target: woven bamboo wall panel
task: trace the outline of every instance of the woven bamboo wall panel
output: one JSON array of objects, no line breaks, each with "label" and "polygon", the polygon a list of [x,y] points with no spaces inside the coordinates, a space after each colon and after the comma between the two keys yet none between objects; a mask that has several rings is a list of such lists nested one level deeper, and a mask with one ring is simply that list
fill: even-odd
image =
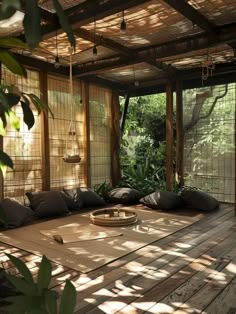
[{"label": "woven bamboo wall panel", "polygon": [[[53,189],[61,189],[64,187],[69,188],[84,185],[84,149],[83,106],[81,102],[81,96],[80,85],[78,81],[73,83],[73,100],[71,103],[71,96],[69,92],[69,83],[68,79],[49,76],[48,81],[48,99],[49,105],[54,115],[54,119],[49,118],[49,134],[50,156],[50,165],[51,187]],[[63,157],[66,153],[71,154],[73,149],[80,153],[81,159],[80,164],[68,164],[63,161]],[[75,127],[76,128],[72,130],[75,131],[76,135],[70,135],[69,128],[72,120]]]},{"label": "woven bamboo wall panel", "polygon": [[106,89],[100,88],[91,84],[89,90],[90,122],[90,153],[91,175],[91,182],[92,186],[105,182],[110,182],[111,173],[110,175],[111,152],[111,91]]},{"label": "woven bamboo wall panel", "polygon": [[[209,192],[219,200],[230,202],[234,202],[235,184],[235,111],[236,83],[228,84],[228,90],[226,93],[226,86],[222,85],[209,88],[203,88],[186,91],[184,95],[184,114],[185,136],[185,147],[184,151],[185,155],[184,159],[185,167],[185,184],[202,189]],[[200,108],[200,117],[206,116],[206,118],[201,118],[197,124],[193,125],[192,122],[197,116]],[[217,97],[220,98],[216,101]]]},{"label": "woven bamboo wall panel", "polygon": [[[27,126],[23,123],[23,115],[21,107],[17,105],[14,110],[20,121],[20,131],[18,132],[8,126],[4,138],[4,151],[10,155],[14,163],[14,171],[8,168],[6,176],[4,180],[4,197],[10,197],[14,196],[20,200],[23,200],[25,192],[28,191],[40,190],[42,185],[42,167],[41,142],[40,123],[40,119],[36,110],[34,110],[35,124],[31,130],[29,131]],[[3,67],[2,70],[2,75],[4,84],[10,85],[12,84],[18,87],[22,91],[26,93],[33,93],[39,97],[39,77],[37,72],[27,70],[27,80],[21,77],[13,74]]]}]

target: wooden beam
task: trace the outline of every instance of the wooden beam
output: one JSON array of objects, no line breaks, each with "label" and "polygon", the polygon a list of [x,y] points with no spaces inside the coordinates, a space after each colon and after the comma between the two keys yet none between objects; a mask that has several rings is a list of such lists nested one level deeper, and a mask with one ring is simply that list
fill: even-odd
[{"label": "wooden beam", "polygon": [[120,54],[128,56],[132,55],[133,52],[132,49],[126,47],[110,39],[100,35],[96,34],[93,33],[81,28],[80,28],[76,30],[75,29],[74,34],[79,37],[87,40],[97,45],[102,45],[102,46],[113,50],[119,53]]},{"label": "wooden beam", "polygon": [[111,178],[112,186],[114,186],[119,183],[120,179],[121,179],[120,162],[119,153],[120,155],[120,111],[119,96],[117,92],[113,90],[112,93],[111,114]]},{"label": "wooden beam", "polygon": [[162,0],[177,11],[182,15],[192,22],[192,23],[196,25],[207,32],[211,33],[215,33],[216,32],[215,25],[212,23],[204,16],[197,10],[186,1],[184,0],[177,0],[179,1],[173,0]]},{"label": "wooden beam", "polygon": [[235,163],[235,169],[234,173],[235,179],[234,177],[235,191],[234,201],[235,211],[235,216],[236,214],[236,99],[235,102],[235,116],[234,131],[234,139],[235,153],[234,157]]},{"label": "wooden beam", "polygon": [[154,46],[136,49],[134,53],[132,58],[125,58],[122,56],[113,57],[102,60],[99,60],[94,63],[88,63],[77,66],[74,72],[74,75],[81,77],[88,75],[100,73],[106,71],[104,70],[112,69],[132,64],[142,62],[147,62],[150,60],[173,56],[177,56],[191,51],[195,51],[207,48],[212,46],[216,46],[220,44],[232,42],[235,40],[236,23],[231,24],[223,26],[218,29],[218,33],[214,36],[210,36],[206,33],[189,36],[176,40]]},{"label": "wooden beam", "polygon": [[[126,0],[128,1],[120,0],[110,0],[101,2],[96,0],[88,0],[78,5],[68,9],[65,12],[69,22],[74,30],[80,27],[89,23],[93,22],[95,15],[97,20],[102,19],[108,16],[121,12],[122,10],[126,10],[130,8],[151,1],[149,0]],[[59,23],[55,23],[52,27],[42,26],[42,30],[43,38],[46,39],[55,36],[55,32],[59,33],[63,31],[62,30]]]},{"label": "wooden beam", "polygon": [[[49,139],[49,131],[48,118],[47,116],[43,111],[40,116],[41,118],[41,139],[42,161],[42,190],[46,191],[50,190],[50,160]],[[47,74],[48,73],[40,71],[39,74],[40,88],[41,98],[44,102],[44,103],[48,104],[48,93]]]},{"label": "wooden beam", "polygon": [[178,80],[177,79],[176,86],[176,180],[179,185],[182,186],[184,185],[184,142],[183,121],[183,88],[182,81]]},{"label": "wooden beam", "polygon": [[173,170],[173,123],[172,119],[173,113],[173,97],[172,84],[168,83],[166,87],[166,188],[167,192],[172,190]]},{"label": "wooden beam", "polygon": [[91,187],[91,162],[90,157],[91,159],[90,146],[90,115],[89,96],[89,84],[83,81],[82,86],[82,98],[84,110],[84,124],[85,144],[85,148],[84,167],[84,174],[86,185],[87,187]]},{"label": "wooden beam", "polygon": [[110,80],[104,78],[91,75],[92,76],[87,76],[83,79],[87,82],[102,86],[103,87],[110,87],[111,89],[122,90],[126,91],[127,89],[127,84],[122,84],[118,82]]},{"label": "wooden beam", "polygon": [[62,66],[58,68],[55,68],[53,64],[51,63],[46,62],[33,57],[26,56],[19,54],[15,53],[14,55],[19,62],[20,63],[28,67],[29,68],[38,70],[49,73],[62,75],[68,77],[69,75],[69,67],[66,67]]}]

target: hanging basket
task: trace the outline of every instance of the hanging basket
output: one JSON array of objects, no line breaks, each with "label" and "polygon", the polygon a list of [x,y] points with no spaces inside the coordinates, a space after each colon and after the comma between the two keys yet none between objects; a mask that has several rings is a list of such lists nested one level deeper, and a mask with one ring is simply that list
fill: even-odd
[{"label": "hanging basket", "polygon": [[80,163],[81,159],[80,155],[76,154],[78,155],[67,155],[63,157],[63,161],[67,163]]}]

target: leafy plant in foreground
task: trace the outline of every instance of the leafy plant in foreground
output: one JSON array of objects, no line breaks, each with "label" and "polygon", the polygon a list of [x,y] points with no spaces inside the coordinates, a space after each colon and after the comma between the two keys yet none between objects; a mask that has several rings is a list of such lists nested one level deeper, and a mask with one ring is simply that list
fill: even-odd
[{"label": "leafy plant in foreground", "polygon": [[52,267],[48,259],[43,255],[40,265],[36,282],[35,282],[29,269],[21,260],[11,255],[6,254],[21,276],[18,276],[9,274],[3,269],[1,269],[1,273],[2,277],[4,272],[4,278],[8,281],[8,288],[13,288],[13,293],[10,293],[11,295],[1,299],[0,302],[1,307],[6,313],[19,314],[65,314],[73,314],[76,303],[76,292],[74,287],[71,282],[67,280],[61,296],[60,303],[58,307],[58,294],[49,287],[52,275]]}]

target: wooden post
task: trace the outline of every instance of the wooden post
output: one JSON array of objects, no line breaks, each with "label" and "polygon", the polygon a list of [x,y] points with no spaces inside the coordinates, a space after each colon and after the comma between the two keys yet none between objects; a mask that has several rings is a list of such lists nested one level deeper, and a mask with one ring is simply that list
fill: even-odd
[{"label": "wooden post", "polygon": [[91,164],[90,157],[91,159],[90,148],[90,115],[89,96],[89,84],[84,82],[83,81],[82,88],[82,97],[84,112],[84,128],[85,140],[85,144],[84,169],[84,173],[86,185],[87,187],[91,187]]},{"label": "wooden post", "polygon": [[173,161],[172,159],[173,155],[173,125],[172,121],[173,111],[173,97],[172,86],[170,82],[166,87],[166,189],[167,191],[171,191],[172,187]]},{"label": "wooden post", "polygon": [[184,157],[184,142],[183,121],[183,96],[182,81],[177,81],[176,84],[176,179],[180,186],[184,186],[184,163],[183,165]]},{"label": "wooden post", "polygon": [[121,129],[122,135],[124,131],[126,118],[128,110],[129,102],[130,98],[129,93],[127,93],[124,105],[124,109],[122,114],[121,123]]},{"label": "wooden post", "polygon": [[[49,128],[47,115],[43,112],[41,114],[41,139],[42,161],[42,190],[46,190],[44,191],[50,190],[50,162],[49,141]],[[40,97],[47,105],[48,103],[48,88],[47,73],[45,72],[39,72],[40,88]]]},{"label": "wooden post", "polygon": [[[236,145],[234,144],[235,146],[235,157],[234,155],[235,159],[234,157],[235,161],[235,180],[234,178],[235,186],[235,195],[234,199],[235,213],[236,216]],[[234,142],[235,144],[236,142],[236,100],[235,103],[235,118],[234,133]]]},{"label": "wooden post", "polygon": [[120,111],[119,96],[117,92],[113,90],[112,93],[111,114],[111,178],[112,186],[114,186],[121,180],[120,163],[119,155],[120,149]]},{"label": "wooden post", "polygon": [[[1,169],[0,171],[0,200],[4,198],[4,180],[3,175]],[[0,136],[0,150],[3,150],[3,138],[4,137]],[[0,82],[2,82],[2,67],[0,62]]]},{"label": "wooden post", "polygon": [[[0,172],[0,199],[1,201],[4,197],[4,180],[3,175],[1,169]],[[0,136],[0,150],[3,150],[3,138],[4,137]]]}]

